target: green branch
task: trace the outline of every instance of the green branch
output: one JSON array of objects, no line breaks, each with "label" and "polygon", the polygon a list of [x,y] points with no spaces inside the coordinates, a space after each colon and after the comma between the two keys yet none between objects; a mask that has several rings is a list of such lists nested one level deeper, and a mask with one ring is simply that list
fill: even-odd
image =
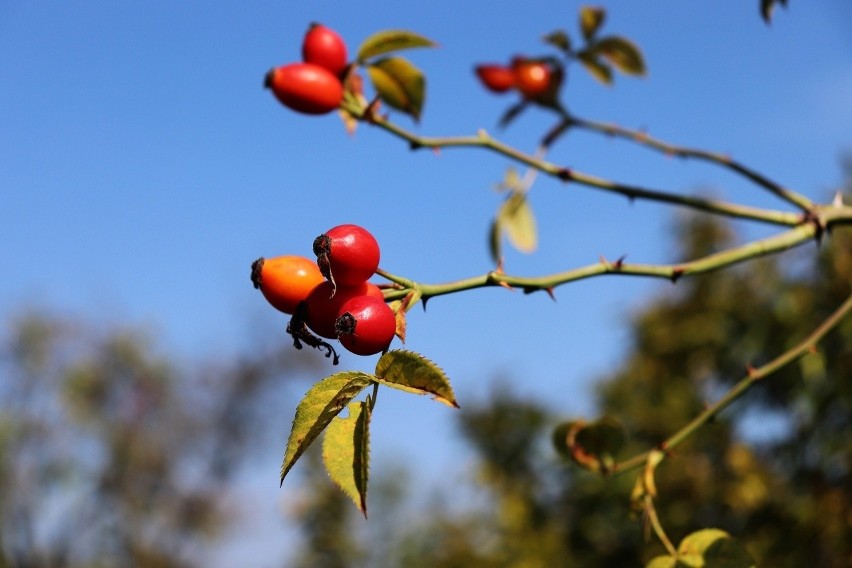
[{"label": "green branch", "polygon": [[800,223],[802,219],[801,214],[752,207],[692,196],[684,196],[664,191],[620,183],[570,169],[520,151],[492,137],[482,129],[476,136],[450,137],[423,137],[406,130],[384,118],[377,116],[370,105],[364,108],[351,101],[345,101],[343,105],[344,110],[351,114],[355,119],[372,124],[408,142],[412,149],[427,148],[441,149],[445,148],[472,147],[484,148],[563,181],[570,182],[623,195],[631,199],[640,199],[666,203],[730,217],[746,219],[784,226],[794,226]]},{"label": "green branch", "polygon": [[815,204],[805,196],[790,190],[725,155],[692,148],[677,146],[652,137],[643,132],[627,129],[614,124],[608,124],[579,118],[571,116],[565,119],[566,127],[576,127],[626,139],[659,151],[665,154],[685,158],[692,158],[716,164],[729,169],[735,172],[806,212],[812,210]]},{"label": "green branch", "polygon": [[624,473],[641,467],[651,455],[661,451],[667,453],[682,443],[701,427],[710,421],[757,383],[781,369],[812,352],[825,335],[837,326],[852,310],[852,295],[823,322],[799,343],[763,366],[756,368],[749,368],[745,376],[715,403],[709,406],[701,413],[659,445],[659,449],[642,453],[615,464],[611,469],[612,473]]},{"label": "green branch", "polygon": [[[699,274],[721,269],[744,261],[779,252],[805,243],[820,235],[822,231],[818,223],[809,222],[770,237],[728,249],[686,262],[674,264],[642,264],[626,263],[621,260],[611,261],[603,259],[596,263],[550,275],[535,277],[524,277],[505,274],[500,271],[494,271],[478,276],[443,284],[423,284],[379,270],[378,274],[397,284],[400,288],[385,291],[386,300],[402,299],[410,290],[419,290],[424,301],[433,297],[478,288],[498,286],[521,289],[526,293],[537,291],[551,292],[555,287],[575,281],[604,274],[654,277],[675,281],[684,276]],[[847,210],[848,220],[852,222],[852,210]]]}]

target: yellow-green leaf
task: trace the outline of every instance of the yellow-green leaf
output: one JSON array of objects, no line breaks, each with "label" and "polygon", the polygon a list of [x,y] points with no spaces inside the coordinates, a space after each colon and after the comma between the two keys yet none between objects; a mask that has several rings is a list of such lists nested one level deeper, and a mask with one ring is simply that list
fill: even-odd
[{"label": "yellow-green leaf", "polygon": [[433,41],[418,34],[409,31],[401,30],[387,30],[373,34],[364,41],[359,48],[357,55],[358,62],[362,63],[369,58],[399,50],[423,47],[432,47],[436,45]]},{"label": "yellow-green leaf", "polygon": [[360,401],[348,404],[349,416],[345,418],[338,416],[333,419],[326,429],[323,445],[323,461],[330,478],[345,494],[349,496],[366,517],[367,513],[366,503],[369,467],[369,433],[370,411],[369,404]]},{"label": "yellow-green leaf", "polygon": [[677,568],[677,561],[673,557],[666,555],[656,557],[646,564],[645,568]]},{"label": "yellow-green leaf", "polygon": [[390,106],[411,115],[415,120],[419,120],[425,97],[426,82],[422,72],[407,60],[400,57],[389,57],[378,60],[367,67],[368,74],[379,96]]},{"label": "yellow-green leaf", "polygon": [[502,227],[513,246],[521,252],[529,253],[534,251],[537,246],[537,226],[532,209],[524,192],[513,192],[504,202],[498,215]]},{"label": "yellow-green leaf", "polygon": [[320,381],[312,387],[298,405],[282,462],[280,479],[282,483],[286,475],[298,459],[335,416],[364,388],[376,379],[370,375],[362,372],[349,371],[334,374]]},{"label": "yellow-green leaf", "polygon": [[610,67],[602,62],[600,60],[595,54],[585,50],[578,53],[579,60],[586,70],[597,80],[606,85],[611,85],[613,80],[612,77],[612,71]]},{"label": "yellow-green leaf", "polygon": [[503,180],[495,185],[495,190],[499,192],[516,191],[522,191],[525,189],[523,181],[518,171],[514,166],[508,167],[504,176]]},{"label": "yellow-green leaf", "polygon": [[580,10],[580,25],[583,36],[587,41],[591,39],[603,23],[607,12],[603,8],[597,7],[583,6]]},{"label": "yellow-green leaf", "polygon": [[419,354],[404,350],[394,350],[384,354],[377,363],[375,372],[377,381],[387,386],[407,392],[418,394],[430,394],[438,401],[453,407],[459,407],[448,379],[442,370],[435,364]]},{"label": "yellow-green leaf", "polygon": [[571,51],[571,43],[570,38],[564,30],[557,30],[548,34],[543,37],[544,42],[555,47],[564,53],[569,54]]},{"label": "yellow-green leaf", "polygon": [[756,568],[756,564],[745,549],[727,533],[719,529],[703,529],[690,534],[682,540],[678,548],[678,561],[687,566],[698,568]]},{"label": "yellow-green leaf", "polygon": [[594,51],[609,61],[622,72],[627,74],[640,76],[646,74],[646,69],[643,57],[638,47],[628,39],[618,36],[612,36],[598,40],[594,45]]}]

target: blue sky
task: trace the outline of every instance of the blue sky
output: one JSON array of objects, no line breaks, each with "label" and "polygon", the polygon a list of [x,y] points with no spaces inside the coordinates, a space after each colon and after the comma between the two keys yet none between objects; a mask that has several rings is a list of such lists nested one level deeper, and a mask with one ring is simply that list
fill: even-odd
[{"label": "blue sky", "polygon": [[[367,3],[31,2],[8,0],[0,6],[0,318],[32,305],[87,316],[105,324],[129,321],[151,329],[166,348],[189,360],[249,349],[252,336],[279,333],[285,323],[249,285],[249,263],[260,255],[309,254],[313,237],[336,224],[353,221],[370,229],[381,242],[383,268],[425,283],[447,281],[487,272],[491,267],[485,244],[487,225],[501,198],[491,190],[510,163],[484,151],[411,152],[400,141],[367,126],[348,137],[335,116],[306,117],[284,110],[260,85],[268,68],[299,59],[301,37],[310,21],[324,22],[344,35],[352,52],[367,35],[386,28],[412,29],[439,42],[439,49],[411,51],[408,56],[428,75],[428,97],[420,126],[397,114],[397,122],[425,135],[464,135],[483,128],[528,152],[553,120],[542,111],[530,111],[504,132],[495,124],[510,99],[486,94],[471,74],[473,64],[550,53],[538,38],[560,26],[576,35],[577,2],[379,2]],[[642,47],[650,70],[643,81],[618,75],[614,88],[603,87],[578,68],[571,68],[564,99],[577,115],[643,129],[668,141],[727,153],[814,199],[827,200],[841,180],[839,157],[852,146],[852,5],[846,0],[792,0],[768,28],[757,15],[757,1],[720,0],[711,4],[671,0],[646,3],[611,1],[604,32],[627,35]],[[432,300],[427,313],[411,312],[408,346],[439,363],[452,379],[461,403],[481,395],[496,376],[517,380],[515,390],[545,399],[569,416],[591,412],[589,382],[617,361],[625,346],[627,318],[650,296],[671,290],[670,284],[632,279],[593,279],[559,289],[555,305],[548,297],[487,289]],[[671,209],[540,178],[531,195],[540,230],[541,245],[534,255],[507,254],[506,271],[526,275],[545,274],[625,254],[638,263],[671,260]],[[578,132],[557,144],[548,159],[595,175],[680,192],[708,191],[737,202],[784,207],[778,201],[719,168],[666,158],[626,144]],[[465,449],[454,443],[449,409],[421,398],[384,392],[374,417],[374,466],[399,459],[431,473],[466,464]],[[268,492],[275,493],[284,441],[262,451],[268,463]],[[375,359],[345,355],[342,368],[371,368]]]}]

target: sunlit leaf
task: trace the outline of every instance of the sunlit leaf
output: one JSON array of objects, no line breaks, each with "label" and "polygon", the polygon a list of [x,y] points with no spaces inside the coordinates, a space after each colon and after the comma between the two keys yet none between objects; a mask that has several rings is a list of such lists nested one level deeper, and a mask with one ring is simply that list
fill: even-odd
[{"label": "sunlit leaf", "polygon": [[377,92],[383,101],[392,107],[411,115],[415,120],[419,120],[425,96],[426,82],[422,72],[407,60],[400,57],[389,57],[378,60],[367,67],[368,74]]},{"label": "sunlit leaf", "polygon": [[606,13],[605,9],[598,7],[583,6],[580,10],[580,27],[584,38],[588,41],[593,37],[605,20]]},{"label": "sunlit leaf", "polygon": [[448,378],[439,367],[418,353],[402,350],[393,350],[384,354],[377,363],[375,372],[377,381],[390,387],[417,394],[430,394],[438,401],[453,407],[459,407]]},{"label": "sunlit leaf", "polygon": [[571,52],[571,45],[570,38],[564,30],[557,30],[548,34],[543,37],[544,42],[555,47],[564,53],[567,54]]},{"label": "sunlit leaf", "polygon": [[356,402],[348,404],[349,416],[345,418],[338,416],[333,419],[326,429],[322,449],[323,461],[330,478],[345,494],[349,496],[366,517],[367,513],[366,503],[369,467],[369,436],[370,406],[364,402]]},{"label": "sunlit leaf", "polygon": [[654,558],[645,565],[645,568],[679,568],[678,565],[677,560],[670,556],[666,555],[664,556],[659,556]]},{"label": "sunlit leaf", "polygon": [[646,74],[646,68],[643,57],[639,48],[632,42],[624,37],[614,36],[599,39],[593,46],[594,51],[599,54],[610,62],[623,73],[633,75],[640,76]]},{"label": "sunlit leaf", "polygon": [[297,408],[281,468],[281,482],[298,459],[335,416],[360,392],[376,378],[363,372],[347,371],[329,376],[315,384],[302,399]]},{"label": "sunlit leaf", "polygon": [[524,191],[524,186],[523,181],[518,171],[515,167],[508,167],[504,176],[503,180],[495,185],[495,189],[500,192],[513,191]]},{"label": "sunlit leaf", "polygon": [[357,61],[363,63],[368,59],[380,55],[401,50],[422,47],[432,47],[436,45],[433,41],[418,34],[409,31],[401,30],[386,30],[374,34],[367,38],[361,45],[357,53]]},{"label": "sunlit leaf", "polygon": [[513,246],[521,252],[529,253],[535,250],[537,246],[537,227],[535,218],[525,192],[513,192],[504,202],[499,214],[502,227]]},{"label": "sunlit leaf", "polygon": [[727,533],[719,529],[703,529],[690,534],[682,540],[678,548],[678,562],[690,567],[721,568],[755,568],[756,564],[745,549]]},{"label": "sunlit leaf", "polygon": [[606,85],[611,85],[613,80],[612,77],[612,69],[607,65],[600,61],[599,57],[588,51],[585,50],[578,53],[579,61],[590,74],[597,80]]}]

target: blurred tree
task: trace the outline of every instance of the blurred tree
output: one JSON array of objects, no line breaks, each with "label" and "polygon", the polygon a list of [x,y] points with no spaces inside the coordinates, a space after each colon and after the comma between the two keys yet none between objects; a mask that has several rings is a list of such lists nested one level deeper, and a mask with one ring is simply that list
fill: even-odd
[{"label": "blurred tree", "polygon": [[225,501],[234,494],[230,483],[270,425],[281,399],[283,381],[302,377],[308,357],[295,357],[287,341],[271,352],[259,347],[250,358],[209,367],[196,374],[179,368],[156,352],[147,337],[133,330],[114,330],[99,336],[78,322],[32,312],[11,323],[0,353],[0,532],[1,566],[116,566],[169,567],[198,565],[203,547],[228,528],[233,516]]}]

